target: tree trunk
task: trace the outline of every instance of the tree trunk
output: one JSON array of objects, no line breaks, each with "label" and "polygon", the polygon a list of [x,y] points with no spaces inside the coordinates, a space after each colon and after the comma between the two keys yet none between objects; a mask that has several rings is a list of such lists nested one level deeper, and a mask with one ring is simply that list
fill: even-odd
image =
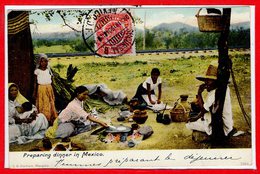
[{"label": "tree trunk", "polygon": [[225,99],[227,86],[229,81],[230,73],[232,67],[232,63],[230,59],[229,60],[228,49],[228,41],[230,22],[231,8],[224,8],[223,11],[223,22],[225,23],[225,27],[224,31],[222,31],[218,42],[218,46],[219,56],[218,63],[219,63],[218,67],[217,82],[218,86],[216,90],[215,99],[215,103],[213,107],[212,116],[212,141],[217,144],[222,143],[224,140],[225,136],[223,128],[223,120],[222,118]]},{"label": "tree trunk", "polygon": [[33,48],[31,34],[29,24],[29,13],[25,11],[11,11],[8,15],[8,82],[16,83],[19,87],[21,94],[25,96],[26,98],[30,100],[32,95],[33,87],[33,77],[34,65]]}]

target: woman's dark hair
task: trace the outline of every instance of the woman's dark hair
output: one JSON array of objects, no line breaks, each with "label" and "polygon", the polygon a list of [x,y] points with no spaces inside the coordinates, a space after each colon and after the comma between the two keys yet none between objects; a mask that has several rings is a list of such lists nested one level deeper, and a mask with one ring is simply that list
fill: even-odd
[{"label": "woman's dark hair", "polygon": [[72,98],[73,100],[76,96],[77,98],[77,95],[82,93],[86,91],[88,91],[88,89],[84,86],[80,86],[76,87],[76,89],[74,90],[74,94],[73,94]]},{"label": "woman's dark hair", "polygon": [[160,70],[157,68],[153,68],[151,72],[151,75],[154,74],[160,75]]}]

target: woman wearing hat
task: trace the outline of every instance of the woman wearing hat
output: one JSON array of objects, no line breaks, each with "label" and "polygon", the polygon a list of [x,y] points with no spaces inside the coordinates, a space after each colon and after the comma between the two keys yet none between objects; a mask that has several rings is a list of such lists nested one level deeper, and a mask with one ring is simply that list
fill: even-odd
[{"label": "woman wearing hat", "polygon": [[[199,86],[198,93],[198,103],[201,111],[197,117],[190,119],[186,126],[188,129],[195,130],[203,132],[205,132],[209,135],[213,134],[212,133],[211,120],[211,112],[213,107],[212,107],[215,101],[215,94],[217,87],[217,67],[213,65],[210,65],[207,70],[206,75],[202,76],[197,76],[196,78],[204,83]],[[230,90],[228,86],[227,86],[224,104],[222,117],[223,121],[223,129],[226,137],[227,135],[228,137],[229,133],[233,130],[233,120],[231,103]],[[203,101],[202,92],[206,89],[208,93],[206,98],[204,102],[204,99]]]}]

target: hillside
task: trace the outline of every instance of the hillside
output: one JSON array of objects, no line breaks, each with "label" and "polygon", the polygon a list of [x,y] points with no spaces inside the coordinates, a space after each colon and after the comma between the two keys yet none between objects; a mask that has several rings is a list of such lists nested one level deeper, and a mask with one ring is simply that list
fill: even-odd
[{"label": "hillside", "polygon": [[[185,32],[199,32],[199,31],[198,27],[196,27],[180,22],[176,22],[172,23],[162,23],[152,28],[151,30],[156,31],[165,31],[180,32],[180,31]],[[32,33],[32,38],[35,39],[44,39],[48,40],[57,39],[71,39],[71,40],[82,37],[81,34],[82,33],[77,33],[73,31],[69,32],[63,33],[62,32],[44,33]],[[232,24],[230,28],[232,30],[233,30],[241,28],[246,29],[250,28],[250,22],[243,22],[241,23]],[[143,31],[140,29],[136,29],[136,33],[140,33]]]},{"label": "hillside", "polygon": [[183,23],[179,22],[176,22],[172,23],[163,23],[156,26],[151,29],[155,31],[157,30],[160,31],[164,31],[166,30],[174,32],[172,33],[181,31],[190,32],[195,32],[199,31],[198,27],[196,27]]}]

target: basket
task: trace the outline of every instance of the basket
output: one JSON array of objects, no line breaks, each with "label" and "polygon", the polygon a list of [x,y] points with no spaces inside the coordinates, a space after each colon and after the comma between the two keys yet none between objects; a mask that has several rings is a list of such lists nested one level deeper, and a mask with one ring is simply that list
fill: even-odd
[{"label": "basket", "polygon": [[197,17],[198,25],[200,31],[203,32],[219,32],[224,31],[225,27],[225,23],[224,19],[222,15],[199,15],[199,14],[202,9],[202,7],[195,16]]},{"label": "basket", "polygon": [[181,108],[173,108],[170,112],[172,122],[186,122],[188,119],[189,111],[186,111],[185,107],[183,105],[179,104],[179,105],[183,107]]}]

